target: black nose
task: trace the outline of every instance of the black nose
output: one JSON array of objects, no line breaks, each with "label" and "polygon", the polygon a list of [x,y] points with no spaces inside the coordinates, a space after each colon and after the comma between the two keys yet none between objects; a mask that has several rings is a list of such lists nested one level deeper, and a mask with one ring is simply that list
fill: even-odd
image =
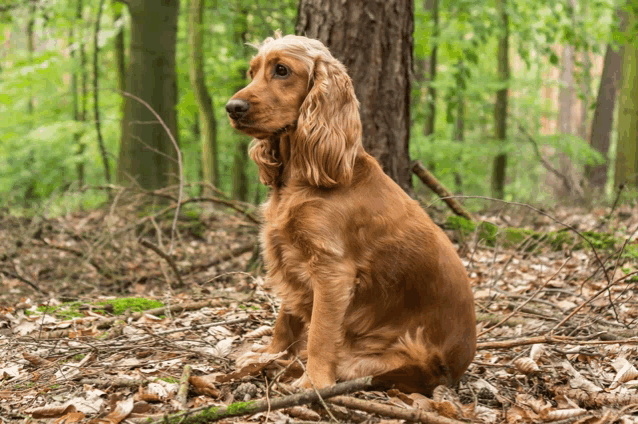
[{"label": "black nose", "polygon": [[250,104],[246,101],[241,99],[231,99],[226,105],[226,110],[230,117],[235,120],[242,118],[250,108]]}]

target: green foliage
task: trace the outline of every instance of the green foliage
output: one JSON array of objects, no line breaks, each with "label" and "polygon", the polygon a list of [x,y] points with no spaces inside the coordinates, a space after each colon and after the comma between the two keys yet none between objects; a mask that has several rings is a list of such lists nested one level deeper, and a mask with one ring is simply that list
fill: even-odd
[{"label": "green foliage", "polygon": [[[436,32],[422,1],[415,2],[414,56],[415,74],[412,92],[410,156],[435,166],[432,170],[439,180],[454,191],[470,195],[490,195],[491,160],[502,151],[508,153],[508,177],[505,196],[507,200],[554,201],[545,186],[545,174],[532,145],[518,130],[519,123],[536,141],[540,150],[565,153],[577,167],[601,162],[602,158],[577,136],[543,134],[540,119],[557,117],[557,106],[540,96],[549,72],[560,64],[557,45],[570,43],[581,57],[584,51],[601,55],[607,42],[619,45],[635,39],[637,29],[620,32],[614,19],[617,2],[610,0],[577,1],[539,2],[508,0],[510,56],[516,65],[508,82],[497,81],[496,40],[505,30],[499,26],[494,1],[444,0],[439,1],[439,28]],[[84,45],[88,62],[92,60],[92,38],[97,5],[86,1],[79,20],[76,16],[77,0],[62,0],[54,2],[39,2],[34,17],[36,52],[27,52],[26,29],[31,14],[27,1],[0,13],[0,34],[10,34],[2,42],[8,48],[0,61],[0,206],[10,205],[20,213],[27,213],[34,203],[44,203],[48,214],[60,214],[79,208],[92,208],[108,199],[103,191],[78,192],[77,165],[84,165],[84,185],[103,185],[104,174],[96,140],[91,87],[84,97],[79,92],[78,103],[88,120],[77,123],[73,114],[72,75],[80,75],[79,47]],[[279,0],[269,3],[240,0],[233,2],[206,0],[203,31],[206,82],[211,94],[217,123],[221,190],[230,194],[233,180],[233,158],[239,143],[248,139],[231,128],[223,108],[228,98],[247,83],[245,71],[256,44],[279,29],[285,34],[294,32],[297,0]],[[100,107],[103,136],[114,168],[120,136],[121,98],[113,89],[117,86],[113,42],[117,29],[124,26],[128,42],[128,12],[124,3],[115,2],[104,10],[100,35]],[[200,140],[198,132],[198,110],[188,79],[187,2],[182,2],[178,24],[177,69],[179,96],[178,112],[179,136],[184,161],[185,183],[200,181]],[[510,88],[507,142],[494,142],[493,113],[496,90]],[[429,83],[437,89],[435,133],[429,137],[422,136]],[[423,77],[424,64],[436,45],[438,54],[437,80],[428,83]],[[255,164],[248,162],[249,196],[263,198],[266,189],[259,184]],[[455,126],[460,98],[465,103],[464,141],[455,140]],[[88,63],[85,70],[90,83],[92,72]],[[576,78],[582,73],[582,64],[577,63]],[[122,12],[121,20],[114,22],[115,12]],[[462,186],[457,186],[457,175],[462,177]],[[588,93],[595,93],[596,80]]]},{"label": "green foliage", "polygon": [[161,302],[155,300],[142,298],[120,298],[96,302],[96,305],[113,305],[113,315],[120,315],[126,312],[142,312],[146,310],[160,308],[164,306]]}]

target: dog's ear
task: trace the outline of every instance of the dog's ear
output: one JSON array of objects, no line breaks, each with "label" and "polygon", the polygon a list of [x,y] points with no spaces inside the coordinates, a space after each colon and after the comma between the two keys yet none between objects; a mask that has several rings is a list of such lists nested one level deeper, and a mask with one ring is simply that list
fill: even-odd
[{"label": "dog's ear", "polygon": [[266,139],[254,139],[251,143],[249,154],[252,160],[257,164],[259,172],[259,177],[262,184],[269,186],[274,186],[276,184],[281,172],[282,164],[280,156],[273,141]]},{"label": "dog's ear", "polygon": [[340,184],[348,184],[352,178],[355,157],[361,143],[361,123],[359,113],[359,106],[351,80],[342,64],[331,58],[320,57],[314,60],[314,66],[310,74],[311,90],[302,104],[297,127],[291,147],[291,155],[292,171],[295,176],[306,180],[312,185],[320,187],[333,187]]}]

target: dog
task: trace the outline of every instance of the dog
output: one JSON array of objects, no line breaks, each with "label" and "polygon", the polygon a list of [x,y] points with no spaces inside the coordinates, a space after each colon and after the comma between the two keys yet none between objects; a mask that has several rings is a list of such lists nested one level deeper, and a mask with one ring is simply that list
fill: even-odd
[{"label": "dog", "polygon": [[260,181],[271,188],[269,198],[263,206],[264,223],[261,237],[268,284],[275,289],[282,301],[268,352],[307,356],[306,373],[295,383],[302,387],[326,387],[338,381],[373,375],[407,392],[429,393],[440,384],[451,385],[458,381],[473,359],[476,347],[476,326],[473,293],[464,267],[455,249],[443,231],[433,223],[425,211],[385,174],[376,160],[363,149],[358,100],[345,68],[320,41],[298,36],[267,38],[250,63],[249,77],[253,80],[229,100],[226,108],[232,127],[254,137],[249,154],[259,168]]}]

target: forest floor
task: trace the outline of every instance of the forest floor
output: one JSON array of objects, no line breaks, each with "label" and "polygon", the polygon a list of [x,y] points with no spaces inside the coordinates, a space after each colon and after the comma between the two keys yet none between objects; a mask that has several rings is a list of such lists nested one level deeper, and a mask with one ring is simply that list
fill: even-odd
[{"label": "forest floor", "polygon": [[[370,387],[370,380],[341,383],[333,389],[294,394],[289,383],[303,372],[303,364],[270,357],[239,369],[234,360],[240,353],[269,342],[279,303],[263,288],[263,270],[256,251],[258,227],[256,213],[239,204],[202,208],[200,199],[184,205],[173,226],[173,206],[143,205],[141,200],[50,218],[43,214],[18,218],[0,210],[0,423],[37,421],[66,423],[90,421],[104,423],[165,421],[165,414],[179,414],[170,422],[269,422],[403,422],[526,422],[638,423],[638,239],[638,206],[586,211],[569,207],[542,212],[512,205],[475,217],[495,225],[497,235],[482,237],[480,227],[471,232],[447,229],[470,274],[477,306],[478,352],[461,382],[451,389],[438,388],[432,398]],[[427,209],[437,223],[444,224],[448,213],[439,205]],[[527,229],[516,243],[507,242],[508,227]],[[565,233],[574,235],[566,238],[538,236]]]}]

